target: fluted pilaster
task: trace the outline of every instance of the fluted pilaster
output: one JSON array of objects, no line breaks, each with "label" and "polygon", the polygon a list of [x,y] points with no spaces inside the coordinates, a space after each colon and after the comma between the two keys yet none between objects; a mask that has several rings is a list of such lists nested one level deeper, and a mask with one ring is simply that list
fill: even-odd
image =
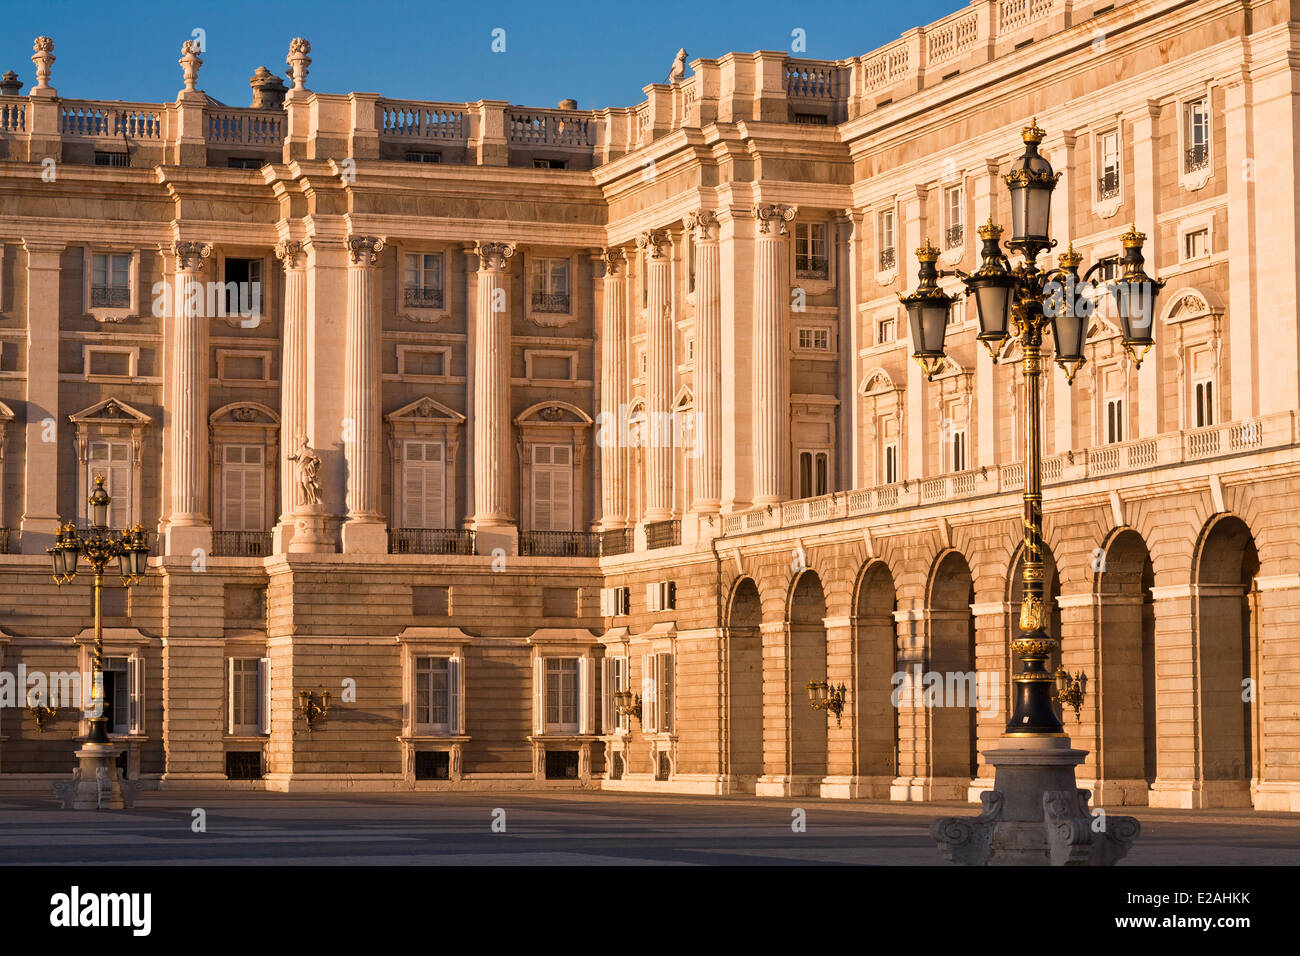
[{"label": "fluted pilaster", "polygon": [[473,252],[479,257],[474,354],[474,475],[475,505],[474,524],[476,528],[505,526],[512,523],[509,503],[510,427],[510,377],[511,331],[506,264],[516,251],[513,242],[479,242]]},{"label": "fluted pilaster", "polygon": [[695,446],[692,450],[695,497],[693,506],[696,511],[716,513],[720,507],[722,471],[722,423],[721,280],[717,214],[708,210],[702,210],[687,216],[686,227],[692,231],[695,244],[695,351],[694,379]]},{"label": "fluted pilaster", "polygon": [[385,239],[369,236],[349,236],[348,299],[345,356],[343,442],[346,471],[346,520],[343,530],[343,551],[348,552],[387,551],[387,545],[380,508],[381,393],[379,316],[374,306],[376,267]]},{"label": "fluted pilaster", "polygon": [[599,431],[602,477],[602,528],[625,527],[627,516],[626,452],[620,439],[629,397],[627,292],[626,283],[627,261],[621,249],[606,249],[600,258],[606,268],[603,289],[603,318],[601,342],[601,410],[602,426]]},{"label": "fluted pilaster", "polygon": [[201,285],[205,262],[212,252],[209,244],[190,240],[173,241],[171,252],[175,258],[175,277],[172,290],[171,388],[165,418],[167,426],[166,446],[170,473],[169,512],[167,518],[167,553],[186,554],[196,549],[209,550],[211,525],[204,508],[204,491],[208,449],[208,436],[205,418],[208,404],[208,318],[204,313],[206,298]]},{"label": "fluted pilaster", "polygon": [[753,356],[753,455],[755,504],[771,504],[785,499],[788,482],[788,423],[789,417],[788,350],[785,319],[789,286],[787,275],[786,223],[794,218],[796,207],[768,204],[755,208],[758,231],[755,246]]},{"label": "fluted pilaster", "polygon": [[281,406],[279,470],[280,480],[280,506],[282,523],[302,503],[295,471],[285,456],[295,453],[307,435],[306,385],[307,373],[307,284],[303,243],[287,240],[277,244],[276,253],[285,270],[284,326],[281,365]]},{"label": "fluted pilaster", "polygon": [[666,231],[650,231],[639,236],[637,242],[644,256],[646,271],[647,306],[647,370],[646,401],[649,421],[644,438],[645,444],[646,479],[644,521],[666,520],[672,513],[672,441],[671,412],[673,369],[673,321],[671,301],[671,246]]}]

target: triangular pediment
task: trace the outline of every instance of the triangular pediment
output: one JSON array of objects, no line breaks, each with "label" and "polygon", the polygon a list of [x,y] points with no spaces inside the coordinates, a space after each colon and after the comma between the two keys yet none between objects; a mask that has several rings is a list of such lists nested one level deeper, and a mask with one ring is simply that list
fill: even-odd
[{"label": "triangular pediment", "polygon": [[466,422],[466,416],[429,397],[425,396],[399,408],[385,416],[388,422],[406,421],[438,421],[460,423]]},{"label": "triangular pediment", "polygon": [[99,423],[152,424],[152,418],[125,402],[115,398],[109,398],[69,416],[69,420],[75,423]]}]

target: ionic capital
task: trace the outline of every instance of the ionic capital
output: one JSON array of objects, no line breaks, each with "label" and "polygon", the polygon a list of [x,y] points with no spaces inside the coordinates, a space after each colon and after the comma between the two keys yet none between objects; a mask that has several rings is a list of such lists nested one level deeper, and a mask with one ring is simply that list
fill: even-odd
[{"label": "ionic capital", "polygon": [[186,272],[201,272],[204,267],[204,260],[210,257],[212,249],[210,244],[201,241],[191,240],[175,240],[172,245],[172,254],[175,258],[177,271]]},{"label": "ionic capital", "polygon": [[275,246],[275,254],[281,261],[285,272],[301,268],[305,265],[304,244],[298,240],[283,240]]},{"label": "ionic capital", "polygon": [[785,223],[794,220],[798,207],[779,204],[763,204],[755,207],[754,213],[758,224],[760,234],[770,234],[774,225],[777,230],[777,235],[782,236],[789,235]]},{"label": "ionic capital", "polygon": [[615,247],[602,249],[598,257],[604,265],[606,277],[615,278],[625,276],[627,268],[627,260],[622,248]]},{"label": "ionic capital", "polygon": [[516,244],[511,242],[475,242],[474,247],[474,253],[480,260],[480,271],[499,272],[504,270],[508,259],[514,255],[516,250]]},{"label": "ionic capital", "polygon": [[358,235],[350,235],[347,239],[350,263],[361,266],[374,265],[378,262],[379,255],[386,245],[385,239],[381,237]]},{"label": "ionic capital", "polygon": [[717,213],[712,210],[702,209],[687,214],[684,220],[685,227],[692,235],[696,242],[708,242],[717,240],[719,233],[719,222]]},{"label": "ionic capital", "polygon": [[641,233],[636,240],[638,248],[645,254],[648,259],[655,260],[668,257],[670,250],[670,245],[667,230],[660,229],[658,230],[651,230]]}]

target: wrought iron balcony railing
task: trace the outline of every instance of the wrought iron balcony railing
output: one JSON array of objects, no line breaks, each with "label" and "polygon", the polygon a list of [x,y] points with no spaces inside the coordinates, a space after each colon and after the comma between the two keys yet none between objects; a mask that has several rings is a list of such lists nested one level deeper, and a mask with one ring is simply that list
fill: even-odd
[{"label": "wrought iron balcony railing", "polygon": [[647,549],[656,549],[680,545],[680,522],[675,519],[645,524]]},{"label": "wrought iron balcony railing", "polygon": [[803,278],[825,279],[829,277],[828,261],[825,257],[813,256],[797,256],[796,261],[796,277]]},{"label": "wrought iron balcony railing", "polygon": [[1199,143],[1185,148],[1185,172],[1191,172],[1205,168],[1209,162],[1209,143]]},{"label": "wrought iron balcony railing", "polygon": [[964,226],[960,224],[948,226],[945,232],[946,248],[951,249],[955,249],[962,246],[964,239]]},{"label": "wrought iron balcony railing", "polygon": [[431,308],[440,309],[444,307],[444,291],[440,288],[406,287],[404,291],[404,302],[407,307],[418,308]]},{"label": "wrought iron balcony railing", "polygon": [[476,555],[475,532],[471,530],[453,529],[390,528],[388,533],[389,541],[389,554],[400,554]]},{"label": "wrought iron balcony railing", "polygon": [[0,554],[10,554],[10,528],[4,527],[0,529]]},{"label": "wrought iron balcony railing", "polygon": [[894,269],[896,266],[896,252],[894,247],[882,249],[879,255],[879,271],[884,272]]},{"label": "wrought iron balcony railing", "polygon": [[587,557],[598,557],[600,553],[600,536],[592,532],[568,531],[521,531],[519,535],[519,554],[524,556]]},{"label": "wrought iron balcony railing", "polygon": [[90,295],[91,307],[127,307],[130,303],[130,291],[128,287],[112,286],[92,286]]},{"label": "wrought iron balcony railing", "polygon": [[633,533],[631,529],[623,528],[602,532],[600,538],[600,552],[602,556],[612,556],[630,553],[633,549]]},{"label": "wrought iron balcony railing", "polygon": [[1117,197],[1120,191],[1120,178],[1117,169],[1105,173],[1097,179],[1097,194],[1099,199],[1105,200]]},{"label": "wrought iron balcony railing", "polygon": [[568,293],[547,293],[533,292],[531,298],[532,309],[537,312],[556,313],[567,313],[570,309],[570,297]]},{"label": "wrought iron balcony railing", "polygon": [[272,532],[254,531],[213,531],[213,552],[214,556],[263,557],[272,553]]}]

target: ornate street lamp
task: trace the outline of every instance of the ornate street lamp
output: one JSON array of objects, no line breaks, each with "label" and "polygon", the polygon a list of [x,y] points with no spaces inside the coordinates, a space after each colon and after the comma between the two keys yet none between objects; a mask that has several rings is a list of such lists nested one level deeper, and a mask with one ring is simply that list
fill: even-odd
[{"label": "ornate street lamp", "polygon": [[[1014,706],[1003,735],[1004,745],[984,752],[995,769],[994,790],[981,795],[985,810],[979,817],[934,820],[930,832],[952,861],[973,864],[1112,863],[1125,853],[1140,828],[1133,818],[1110,816],[1106,832],[1096,832],[1076,785],[1075,768],[1086,754],[1072,748],[1052,703],[1072,706],[1077,716],[1084,700],[1086,675],[1048,670],[1047,662],[1060,645],[1047,631],[1042,530],[1041,391],[1043,336],[1049,329],[1054,340],[1055,359],[1071,382],[1085,359],[1083,348],[1099,288],[1091,279],[1100,262],[1079,278],[1080,256],[1071,248],[1059,256],[1057,268],[1040,271],[1037,258],[1056,244],[1050,237],[1051,196],[1059,177],[1037,149],[1044,133],[1035,122],[1021,132],[1025,148],[1004,179],[1011,195],[1012,234],[1006,246],[1021,257],[1014,265],[998,246],[1002,231],[991,220],[979,231],[983,244],[981,266],[972,274],[938,271],[929,241],[916,253],[920,263],[917,292],[903,299],[913,321],[914,358],[931,379],[943,359],[942,335],[932,336],[926,311],[941,276],[956,275],[976,299],[980,339],[994,356],[1010,336],[1021,345],[1025,386],[1023,527],[1024,531],[1023,592],[1017,634],[1010,646],[1016,657]],[[1163,284],[1145,275],[1141,253],[1144,236],[1132,228],[1124,236],[1124,275],[1108,284],[1121,318],[1124,350],[1137,365],[1150,346],[1154,300]]]},{"label": "ornate street lamp", "polygon": [[837,687],[825,681],[810,680],[807,685],[810,701],[810,706],[815,710],[823,710],[835,715],[839,727],[846,697],[846,689],[843,682]]},{"label": "ornate street lamp", "polygon": [[140,524],[115,532],[108,528],[108,516],[111,499],[104,486],[105,476],[96,474],[94,489],[88,499],[90,528],[80,533],[72,522],[67,523],[57,532],[55,545],[46,551],[51,555],[54,582],[62,586],[76,577],[79,557],[84,556],[94,574],[94,641],[92,675],[90,732],[86,740],[88,744],[109,746],[105,711],[103,665],[103,627],[102,598],[104,569],[116,559],[123,586],[140,583],[146,570],[149,551],[146,532]]}]

